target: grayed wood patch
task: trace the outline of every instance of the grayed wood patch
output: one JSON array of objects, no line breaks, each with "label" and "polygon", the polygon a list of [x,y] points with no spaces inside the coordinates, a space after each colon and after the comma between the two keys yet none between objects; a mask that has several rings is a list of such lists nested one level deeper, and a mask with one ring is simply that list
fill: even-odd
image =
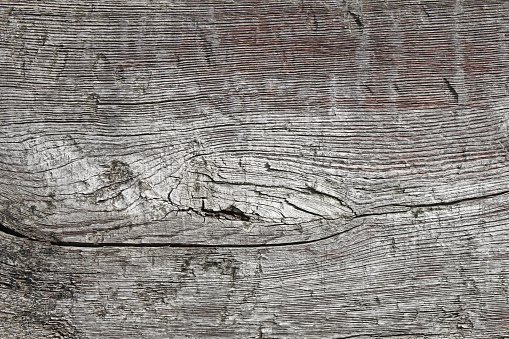
[{"label": "grayed wood patch", "polygon": [[0,337],[11,338],[196,338],[205,337],[296,338],[506,338],[508,331],[508,230],[507,226],[509,123],[509,5],[504,1],[234,1],[135,1],[80,2],[78,1],[3,1],[0,11]]}]

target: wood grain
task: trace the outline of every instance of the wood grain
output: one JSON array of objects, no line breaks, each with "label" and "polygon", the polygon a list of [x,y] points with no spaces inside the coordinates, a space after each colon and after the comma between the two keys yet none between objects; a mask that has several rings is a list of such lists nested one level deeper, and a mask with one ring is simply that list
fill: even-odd
[{"label": "wood grain", "polygon": [[509,338],[507,237],[509,118],[509,4],[504,1],[161,1],[43,1],[3,1],[0,5],[0,297],[0,337],[139,338],[255,337],[263,338]]}]

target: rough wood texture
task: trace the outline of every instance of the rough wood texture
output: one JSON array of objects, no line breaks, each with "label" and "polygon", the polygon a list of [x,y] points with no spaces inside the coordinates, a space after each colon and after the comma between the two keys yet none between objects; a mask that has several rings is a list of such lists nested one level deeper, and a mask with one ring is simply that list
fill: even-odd
[{"label": "rough wood texture", "polygon": [[79,2],[45,1],[2,1],[0,8],[0,338],[227,338],[509,338],[509,184],[508,178],[509,118],[509,3],[505,1],[224,1],[129,1]]}]

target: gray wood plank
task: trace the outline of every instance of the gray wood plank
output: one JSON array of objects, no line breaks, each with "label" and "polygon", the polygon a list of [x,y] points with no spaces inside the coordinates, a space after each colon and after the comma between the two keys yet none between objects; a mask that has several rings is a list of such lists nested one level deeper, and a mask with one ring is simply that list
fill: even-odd
[{"label": "gray wood plank", "polygon": [[508,332],[507,239],[509,100],[509,4],[505,1],[207,1],[6,1],[0,4],[0,318],[0,338],[70,337],[83,338],[245,337],[266,338],[505,338]]},{"label": "gray wood plank", "polygon": [[358,219],[346,233],[322,241],[291,246],[231,247],[107,247],[84,248],[57,246],[5,236],[1,236],[0,289],[2,296],[0,332],[5,337],[25,337],[38,338],[57,333],[67,337],[106,338],[196,338],[203,337],[284,338],[300,336],[310,338],[505,338],[507,333],[509,231],[507,227],[508,194],[495,197],[472,200],[451,205],[414,209],[410,211],[369,216]]}]

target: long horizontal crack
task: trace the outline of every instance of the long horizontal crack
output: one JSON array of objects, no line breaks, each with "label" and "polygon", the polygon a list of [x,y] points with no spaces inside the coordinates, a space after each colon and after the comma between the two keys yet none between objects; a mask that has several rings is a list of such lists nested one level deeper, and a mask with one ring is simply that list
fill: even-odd
[{"label": "long horizontal crack", "polygon": [[291,246],[315,243],[332,238],[351,231],[361,225],[357,225],[355,226],[321,238],[301,241],[279,243],[259,244],[213,244],[191,243],[93,243],[71,242],[49,242],[53,245],[65,247],[142,247],[153,248],[162,247],[185,248],[257,248],[276,247]]},{"label": "long horizontal crack", "polygon": [[[277,247],[301,245],[314,243],[326,240],[350,232],[361,225],[361,224],[352,227],[320,238],[308,240],[279,243],[251,244],[214,244],[192,243],[176,243],[172,242],[150,243],[127,243],[105,242],[99,243],[77,242],[53,241],[45,241],[29,237],[0,223],[0,232],[25,240],[62,247],[94,248],[107,247],[130,247],[137,248],[141,247],[150,248],[164,247],[183,248],[256,248]],[[427,204],[406,205],[404,204],[394,204],[389,206],[397,206],[409,208],[444,207],[471,201],[488,199],[509,193],[509,190],[478,197],[473,197],[446,202]],[[400,210],[396,211],[359,214],[348,220],[350,222],[356,219],[380,215],[407,213],[409,210]]]},{"label": "long horizontal crack", "polygon": [[0,231],[7,234],[30,241],[45,244],[50,244],[55,246],[64,247],[94,248],[109,247],[157,248],[162,247],[185,248],[253,248],[276,247],[290,246],[314,243],[332,238],[351,231],[360,225],[355,226],[345,230],[331,234],[321,238],[301,241],[279,243],[259,244],[214,244],[192,243],[176,243],[172,242],[150,243],[127,243],[105,242],[99,243],[77,242],[53,241],[45,241],[28,237],[5,226],[0,223]]},{"label": "long horizontal crack", "polygon": [[442,207],[455,205],[466,202],[487,199],[503,195],[509,193],[509,189],[501,192],[485,195],[478,197],[473,197],[455,200],[453,201],[440,202],[427,204],[414,204],[410,205],[406,204],[393,204],[388,206],[400,207],[413,208],[421,208],[438,207]]}]

